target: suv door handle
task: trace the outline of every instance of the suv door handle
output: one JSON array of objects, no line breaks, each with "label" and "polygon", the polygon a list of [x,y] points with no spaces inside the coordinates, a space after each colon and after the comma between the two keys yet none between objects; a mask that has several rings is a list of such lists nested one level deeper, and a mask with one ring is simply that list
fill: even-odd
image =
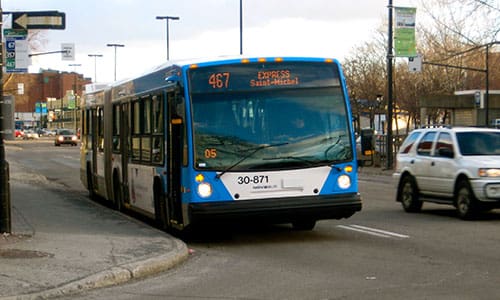
[{"label": "suv door handle", "polygon": [[414,164],[415,160],[411,160],[410,163],[413,164]]},{"label": "suv door handle", "polygon": [[435,161],[431,162],[431,166],[435,166],[435,162],[433,162]]}]

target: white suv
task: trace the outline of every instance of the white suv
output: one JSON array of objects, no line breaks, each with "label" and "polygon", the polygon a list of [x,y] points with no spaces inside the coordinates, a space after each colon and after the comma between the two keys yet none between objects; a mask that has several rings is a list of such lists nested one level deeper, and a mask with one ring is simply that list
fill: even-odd
[{"label": "white suv", "polygon": [[401,203],[406,212],[419,212],[424,201],[455,205],[459,218],[470,219],[474,217],[478,211],[491,209],[500,207],[500,129],[462,127],[431,127],[413,130],[403,143],[397,155],[397,163],[395,172],[393,176],[397,184],[397,191],[396,200]]}]

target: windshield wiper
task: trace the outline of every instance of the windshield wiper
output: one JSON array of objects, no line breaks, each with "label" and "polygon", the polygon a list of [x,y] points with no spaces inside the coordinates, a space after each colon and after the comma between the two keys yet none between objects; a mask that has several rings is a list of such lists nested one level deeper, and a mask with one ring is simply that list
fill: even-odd
[{"label": "windshield wiper", "polygon": [[327,161],[317,161],[317,162],[306,159],[302,157],[288,156],[278,156],[280,157],[263,158],[263,160],[282,160],[280,159],[295,160],[305,162],[309,165],[313,166],[318,165],[323,165],[328,166],[333,169],[336,169],[337,171],[341,171],[341,168],[340,168],[333,164]]},{"label": "windshield wiper", "polygon": [[290,143],[286,142],[284,143],[270,144],[264,145],[257,147],[251,152],[246,155],[234,164],[225,169],[220,173],[215,176],[216,179],[218,179],[227,172],[231,170],[245,160],[252,156],[257,152],[263,149],[269,148],[272,147],[276,147],[286,145]]}]

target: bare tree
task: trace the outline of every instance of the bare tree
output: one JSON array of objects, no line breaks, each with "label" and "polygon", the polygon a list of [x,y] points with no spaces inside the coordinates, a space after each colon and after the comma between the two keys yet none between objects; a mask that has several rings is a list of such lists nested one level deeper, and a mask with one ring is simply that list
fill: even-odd
[{"label": "bare tree", "polygon": [[46,31],[40,30],[31,30],[28,32],[28,36],[27,38],[31,52],[39,52],[44,50],[47,44]]},{"label": "bare tree", "polygon": [[[481,69],[485,69],[485,52],[481,46],[497,40],[500,29],[500,2],[496,0],[422,0],[419,10],[421,17],[417,30],[418,53],[422,54],[425,62],[434,62],[454,66]],[[484,88],[484,73],[456,68],[425,64],[422,73],[409,73],[406,59],[395,59],[394,77],[394,97],[395,117],[404,112],[408,123],[446,122],[448,112],[442,109],[427,110],[428,120],[420,120],[419,99],[432,95],[451,95],[455,90]],[[367,113],[366,108],[359,105],[359,99],[373,100],[377,94],[382,94],[386,100],[387,80],[386,68],[387,39],[385,23],[372,39],[355,48],[350,56],[346,58],[344,65],[354,113],[358,116],[362,113]],[[490,68],[490,79],[493,87],[497,81],[500,89],[500,70]],[[500,64],[500,55],[491,55],[490,66]]]}]

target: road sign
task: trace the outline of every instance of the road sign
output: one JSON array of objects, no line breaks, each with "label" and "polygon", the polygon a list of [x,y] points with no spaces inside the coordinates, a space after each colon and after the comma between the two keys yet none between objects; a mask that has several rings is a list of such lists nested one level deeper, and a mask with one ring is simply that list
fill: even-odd
[{"label": "road sign", "polygon": [[65,29],[65,14],[57,11],[36,11],[34,12],[12,12],[12,28],[17,29]]},{"label": "road sign", "polygon": [[413,57],[409,57],[408,68],[409,66],[409,72],[412,73],[417,72],[421,72],[422,70],[422,56],[421,54],[417,54],[417,56]]},{"label": "road sign", "polygon": [[61,51],[62,57],[60,58],[64,61],[74,61],[75,59],[75,44],[73,43],[65,43],[61,44]]},{"label": "road sign", "polygon": [[27,30],[17,29],[4,29],[6,56],[5,60],[6,70],[7,73],[23,73],[27,72],[30,64],[29,51],[28,43],[26,38],[27,36]]}]

